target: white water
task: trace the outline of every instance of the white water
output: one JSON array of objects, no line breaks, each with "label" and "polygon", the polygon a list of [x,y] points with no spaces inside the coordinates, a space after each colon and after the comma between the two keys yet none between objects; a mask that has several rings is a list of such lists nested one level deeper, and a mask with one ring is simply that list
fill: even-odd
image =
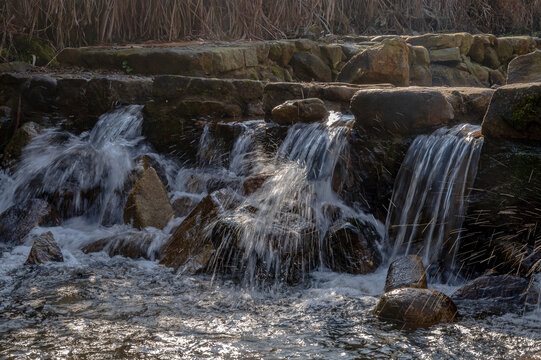
[{"label": "white water", "polygon": [[[110,358],[203,359],[259,358],[324,359],[332,358],[353,359],[421,358],[506,359],[541,350],[541,327],[537,313],[478,319],[467,317],[454,324],[438,325],[425,330],[405,331],[395,329],[374,319],[372,310],[382,292],[386,272],[384,268],[373,274],[357,276],[336,273],[323,269],[311,273],[301,285],[290,287],[273,287],[270,292],[225,281],[213,281],[206,275],[192,276],[176,274],[154,261],[109,258],[105,253],[85,254],[79,249],[95,240],[134,230],[125,224],[101,225],[105,209],[112,203],[125,201],[125,196],[107,190],[92,203],[74,201],[70,206],[89,214],[70,219],[55,228],[36,228],[33,233],[52,231],[63,252],[65,262],[32,267],[22,266],[30,250],[30,244],[1,250],[0,267],[0,359],[73,358],[95,359]],[[30,178],[37,173],[60,171],[63,158],[80,159],[77,149],[94,154],[87,158],[91,166],[83,166],[76,186],[86,187],[111,185],[120,188],[124,182],[111,174],[125,179],[136,167],[134,159],[143,154],[151,155],[165,169],[171,197],[186,194],[201,198],[206,192],[206,182],[214,177],[242,180],[245,175],[269,169],[276,172],[260,190],[244,201],[264,208],[272,227],[281,219],[292,225],[299,219],[314,221],[320,230],[325,230],[328,220],[320,209],[327,204],[339,206],[345,216],[362,214],[343,205],[330,186],[329,169],[337,161],[348,130],[348,123],[332,117],[327,125],[300,125],[292,129],[275,159],[260,162],[262,167],[244,166],[261,156],[251,137],[239,138],[231,155],[229,168],[187,169],[150,151],[139,134],[140,109],[129,107],[104,116],[92,133],[76,137],[54,131],[46,132],[27,148],[21,170]],[[0,172],[0,205],[4,210],[18,195],[16,189],[28,189],[33,196],[44,189],[54,191],[72,184],[63,176],[45,178],[35,190],[20,172],[11,175]],[[154,235],[157,247],[167,238],[175,224],[174,220],[165,230],[144,229]],[[274,209],[297,203],[298,197],[307,196],[295,217]],[[261,247],[254,246],[255,254],[272,254],[264,241]],[[43,139],[55,139],[60,135],[67,139],[62,144],[48,143]],[[455,288],[439,285],[437,289],[450,294]],[[116,132],[120,124],[132,124],[123,131]],[[107,155],[110,150],[116,151],[117,160]],[[29,154],[37,155],[42,161],[33,161]],[[99,173],[107,183],[97,181]],[[75,163],[67,160],[63,166]]]},{"label": "white water", "polygon": [[461,124],[449,129],[441,129],[428,136],[424,135],[417,137],[410,147],[396,179],[386,224],[388,237],[387,242],[392,248],[391,258],[404,254],[416,253],[420,254],[425,264],[433,264],[441,261],[452,268],[454,264],[454,255],[457,249],[468,196],[476,174],[483,138],[478,136],[481,127]]}]

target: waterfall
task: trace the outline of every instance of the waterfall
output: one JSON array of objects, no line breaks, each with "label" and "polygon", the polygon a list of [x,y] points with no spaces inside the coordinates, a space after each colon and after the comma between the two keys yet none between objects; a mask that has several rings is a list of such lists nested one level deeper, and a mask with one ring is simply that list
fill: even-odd
[{"label": "waterfall", "polygon": [[325,207],[335,207],[343,218],[354,217],[373,222],[375,220],[344,205],[332,189],[332,181],[334,170],[347,143],[346,138],[351,129],[353,118],[333,112],[325,123],[297,124],[290,128],[273,161],[263,171],[271,174],[260,189],[246,198],[240,207],[223,215],[218,221],[220,231],[218,235],[220,244],[214,265],[216,272],[226,268],[240,276],[246,283],[253,284],[261,280],[292,281],[320,264],[321,250],[321,241],[332,221],[325,211]]},{"label": "waterfall", "polygon": [[85,132],[78,136],[55,129],[46,129],[40,134],[24,149],[21,161],[13,175],[9,191],[9,198],[3,199],[1,206],[3,210],[13,203],[34,197],[45,198],[55,204],[65,217],[70,217],[82,215],[99,223],[104,222],[113,223],[118,221],[121,217],[123,205],[123,191],[134,166],[134,158],[145,152],[146,147],[142,140],[141,131],[142,121],[141,106],[127,106],[101,116],[91,132]]},{"label": "waterfall", "polygon": [[395,183],[386,223],[387,242],[392,250],[391,259],[402,254],[418,253],[426,264],[433,264],[439,261],[453,267],[466,207],[467,198],[476,175],[483,139],[480,135],[480,126],[461,124],[450,129],[442,128],[430,135],[423,135],[416,138],[410,147],[398,173]]}]

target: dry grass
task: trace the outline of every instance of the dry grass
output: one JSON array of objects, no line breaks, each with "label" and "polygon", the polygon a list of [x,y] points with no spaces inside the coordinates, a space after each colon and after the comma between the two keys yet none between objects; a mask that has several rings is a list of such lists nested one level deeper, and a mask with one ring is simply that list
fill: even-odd
[{"label": "dry grass", "polygon": [[460,31],[500,33],[521,33],[541,30],[541,0],[299,0],[79,0],[4,0],[0,8],[0,30],[2,34],[0,49],[16,33],[32,34],[48,40],[57,47],[141,41],[169,41],[201,38],[210,39],[267,39],[299,36],[311,29],[318,36],[322,33],[346,34],[351,33],[404,33],[438,31]]}]

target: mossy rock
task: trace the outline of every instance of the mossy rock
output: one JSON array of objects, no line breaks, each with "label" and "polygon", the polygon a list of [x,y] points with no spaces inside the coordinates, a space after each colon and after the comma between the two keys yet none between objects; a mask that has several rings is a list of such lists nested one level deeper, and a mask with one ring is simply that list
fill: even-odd
[{"label": "mossy rock", "polygon": [[13,44],[18,54],[21,59],[27,62],[32,62],[32,55],[36,56],[36,66],[44,66],[49,64],[55,66],[59,65],[55,58],[56,52],[51,46],[40,40],[36,38],[33,38],[27,35],[20,35],[15,38]]},{"label": "mossy rock", "polygon": [[534,94],[528,95],[520,99],[513,107],[511,111],[511,115],[509,119],[509,123],[517,130],[526,130],[532,122],[539,122],[541,114],[541,93]]}]

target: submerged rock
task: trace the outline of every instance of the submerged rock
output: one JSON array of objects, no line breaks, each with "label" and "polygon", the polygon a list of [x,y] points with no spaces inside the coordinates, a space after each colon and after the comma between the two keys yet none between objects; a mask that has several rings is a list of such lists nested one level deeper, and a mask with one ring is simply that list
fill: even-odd
[{"label": "submerged rock", "polygon": [[244,194],[248,196],[252,194],[257,191],[272,174],[268,173],[261,173],[259,174],[251,175],[244,180],[243,185]]},{"label": "submerged rock", "polygon": [[46,233],[42,234],[35,239],[32,247],[28,257],[24,265],[36,265],[43,264],[49,262],[62,262],[64,261],[62,253],[51,232]]},{"label": "submerged rock", "polygon": [[200,198],[195,196],[186,195],[178,198],[173,201],[172,206],[176,217],[184,217],[190,214],[200,202]]},{"label": "submerged rock", "polygon": [[523,310],[525,306],[536,306],[539,300],[539,294],[528,280],[517,276],[503,275],[497,276],[482,276],[465,285],[456,291],[452,296],[453,300],[458,303],[463,302],[474,301],[476,305],[481,306],[481,311],[485,314],[502,314],[511,311],[519,311]]},{"label": "submerged rock", "polygon": [[158,258],[159,254],[156,248],[149,256],[149,249],[155,238],[152,234],[141,232],[131,231],[126,233],[98,240],[86,246],[81,250],[85,253],[92,253],[104,251],[111,257],[118,255],[133,259],[142,258],[151,260]]},{"label": "submerged rock", "polygon": [[162,229],[166,226],[173,216],[174,212],[164,187],[153,167],[148,167],[143,173],[136,183],[129,195],[124,211],[124,222],[128,224],[132,223],[135,228],[142,229],[148,226]]},{"label": "submerged rock", "polygon": [[434,290],[413,288],[402,288],[394,290],[383,295],[377,305],[374,311],[375,315],[382,320],[393,322],[405,328],[419,328],[428,327],[440,323],[446,323],[455,321],[458,314],[458,310],[452,300],[444,294]]},{"label": "submerged rock", "polygon": [[385,293],[400,288],[416,288],[427,289],[427,282],[425,270],[421,258],[417,255],[406,255],[408,256],[403,256],[392,262],[389,267],[386,279],[385,288]]},{"label": "submerged rock", "polygon": [[400,86],[408,86],[410,76],[409,72],[408,47],[404,41],[400,39],[388,39],[377,45],[369,48],[354,56],[344,67],[338,75],[338,81],[343,82],[364,84],[371,83],[389,83]]},{"label": "submerged rock", "polygon": [[309,99],[291,100],[275,107],[272,111],[272,119],[277,123],[281,125],[290,125],[299,122],[303,122],[307,123],[324,120],[328,116],[328,112],[322,100],[317,98],[307,98]]},{"label": "submerged rock", "polygon": [[520,56],[514,59],[509,63],[507,80],[507,84],[520,83],[524,83],[541,82],[541,50],[537,50],[534,52]]},{"label": "submerged rock", "polygon": [[363,274],[370,273],[376,270],[381,263],[382,258],[375,245],[375,241],[379,237],[371,225],[363,223],[359,221],[351,220],[353,221],[341,221],[331,227],[328,231],[323,241],[325,248],[325,254],[326,266],[335,271],[345,272],[355,274]]},{"label": "submerged rock", "polygon": [[238,196],[230,190],[226,189],[222,189],[211,194],[202,199],[195,209],[189,214],[163,246],[161,250],[161,255],[160,264],[177,269],[183,266],[185,271],[194,273],[204,269],[209,263],[215,251],[215,247],[211,240],[211,236],[212,227],[218,216],[222,211],[236,207],[240,202]]},{"label": "submerged rock", "polygon": [[61,221],[55,209],[45,201],[40,199],[31,199],[18,204],[14,205],[3,212],[0,216],[0,242],[16,245],[20,245],[25,236],[34,228],[38,226],[47,225],[54,226],[59,225]]}]

